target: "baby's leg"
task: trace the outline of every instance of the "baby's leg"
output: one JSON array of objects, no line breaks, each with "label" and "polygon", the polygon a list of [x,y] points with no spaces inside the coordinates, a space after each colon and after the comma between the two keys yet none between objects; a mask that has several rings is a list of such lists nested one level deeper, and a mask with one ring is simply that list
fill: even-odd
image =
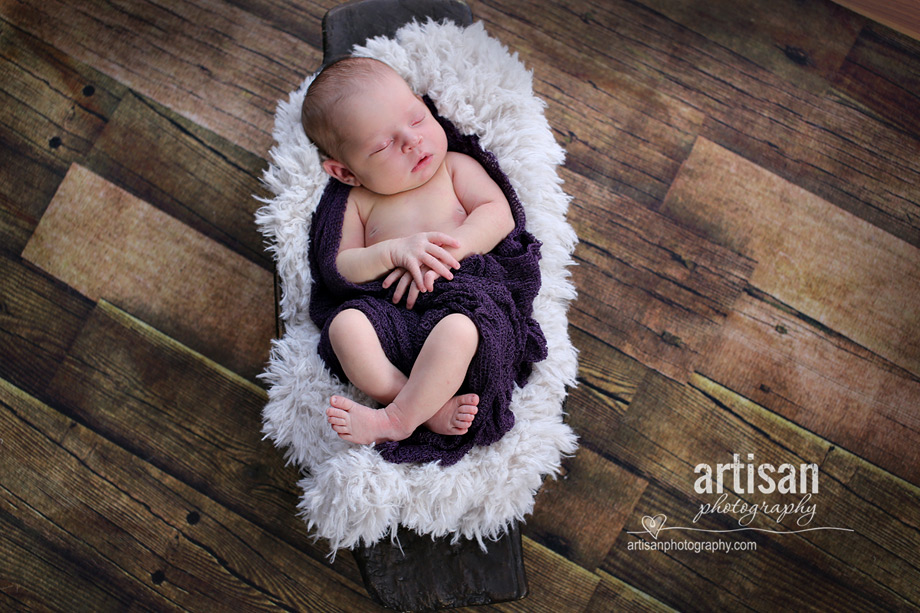
[{"label": "baby's leg", "polygon": [[[329,333],[330,342],[342,368],[349,380],[367,395],[382,403],[389,404],[406,383],[407,377],[388,360],[373,326],[364,313],[356,309],[346,309],[339,313],[330,324]],[[370,408],[343,397],[333,396],[330,400],[331,405],[327,410],[327,420],[335,431],[346,440],[361,444],[388,440],[395,434],[386,412]]]},{"label": "baby's leg", "polygon": [[[446,434],[463,434],[476,413],[474,405],[479,399],[473,395],[454,397],[465,377],[470,362],[478,346],[478,330],[470,319],[460,314],[452,314],[440,321],[429,335],[408,379],[387,407],[381,410],[375,410],[339,397],[334,397],[327,412],[330,424],[346,440],[362,444],[392,440],[401,440],[409,436],[418,426],[435,418],[431,425]],[[373,353],[365,353],[361,356],[354,356],[353,364],[359,371],[373,362]],[[343,361],[343,369],[351,376]]]},{"label": "baby's leg", "polygon": [[360,390],[375,400],[383,404],[390,404],[406,383],[407,377],[389,361],[381,345],[375,329],[364,313],[356,309],[346,309],[339,313],[330,324],[329,335],[333,349],[348,379]]},{"label": "baby's leg", "polygon": [[477,410],[475,406],[479,400],[475,394],[455,396],[464,380],[471,361],[478,347],[479,335],[476,325],[467,317],[461,314],[451,314],[440,321],[429,335],[414,365],[406,384],[386,410],[410,427],[407,436],[419,425],[426,424],[431,429],[442,434],[458,434],[466,432]]},{"label": "baby's leg", "polygon": [[[390,404],[406,384],[408,378],[389,361],[383,350],[375,330],[364,313],[356,309],[346,309],[338,314],[331,323],[329,333],[331,344],[348,379],[365,394],[384,405]],[[440,434],[463,434],[469,426],[479,400],[475,394],[467,394],[450,398],[425,426]],[[466,428],[461,427],[466,422]]]}]

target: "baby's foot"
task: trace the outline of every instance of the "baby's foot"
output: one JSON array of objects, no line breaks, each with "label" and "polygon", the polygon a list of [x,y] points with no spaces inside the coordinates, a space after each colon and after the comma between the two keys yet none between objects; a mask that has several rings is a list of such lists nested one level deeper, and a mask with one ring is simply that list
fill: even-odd
[{"label": "baby's foot", "polygon": [[394,440],[401,440],[408,436],[403,430],[387,409],[374,409],[339,396],[332,396],[330,400],[331,405],[326,412],[328,422],[342,439],[357,444],[364,444],[377,443]]},{"label": "baby's foot", "polygon": [[475,394],[457,395],[451,399],[432,417],[424,424],[428,429],[438,434],[447,435],[459,435],[466,434],[478,410],[479,397]]}]

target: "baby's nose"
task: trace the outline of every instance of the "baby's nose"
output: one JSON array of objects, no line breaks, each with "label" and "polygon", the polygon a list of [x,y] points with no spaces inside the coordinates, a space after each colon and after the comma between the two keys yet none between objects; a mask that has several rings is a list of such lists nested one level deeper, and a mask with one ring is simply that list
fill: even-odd
[{"label": "baby's nose", "polygon": [[422,136],[419,134],[415,134],[407,137],[407,138],[404,142],[404,150],[409,151],[417,147],[421,144],[422,140]]}]

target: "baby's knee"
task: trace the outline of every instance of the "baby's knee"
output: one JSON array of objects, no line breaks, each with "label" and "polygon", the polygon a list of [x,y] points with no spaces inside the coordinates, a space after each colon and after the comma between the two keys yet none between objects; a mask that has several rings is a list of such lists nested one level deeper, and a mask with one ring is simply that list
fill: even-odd
[{"label": "baby's knee", "polygon": [[454,313],[445,317],[441,323],[447,327],[454,342],[470,348],[474,351],[478,345],[479,339],[479,333],[478,328],[474,322],[466,315],[459,313]]},{"label": "baby's knee", "polygon": [[329,337],[334,347],[339,345],[342,341],[352,338],[370,323],[365,314],[359,310],[355,309],[345,309],[337,314],[329,324]]}]

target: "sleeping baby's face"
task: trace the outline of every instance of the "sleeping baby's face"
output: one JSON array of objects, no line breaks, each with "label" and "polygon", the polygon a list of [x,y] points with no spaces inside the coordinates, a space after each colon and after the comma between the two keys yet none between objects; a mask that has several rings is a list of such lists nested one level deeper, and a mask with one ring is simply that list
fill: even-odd
[{"label": "sleeping baby's face", "polygon": [[398,74],[387,68],[383,74],[367,80],[360,94],[351,96],[336,109],[337,131],[341,140],[338,159],[326,160],[324,166],[329,174],[350,185],[360,185],[373,192],[386,195],[407,191],[425,184],[435,173],[443,163],[447,150],[446,135],[421,98],[414,94]]}]

